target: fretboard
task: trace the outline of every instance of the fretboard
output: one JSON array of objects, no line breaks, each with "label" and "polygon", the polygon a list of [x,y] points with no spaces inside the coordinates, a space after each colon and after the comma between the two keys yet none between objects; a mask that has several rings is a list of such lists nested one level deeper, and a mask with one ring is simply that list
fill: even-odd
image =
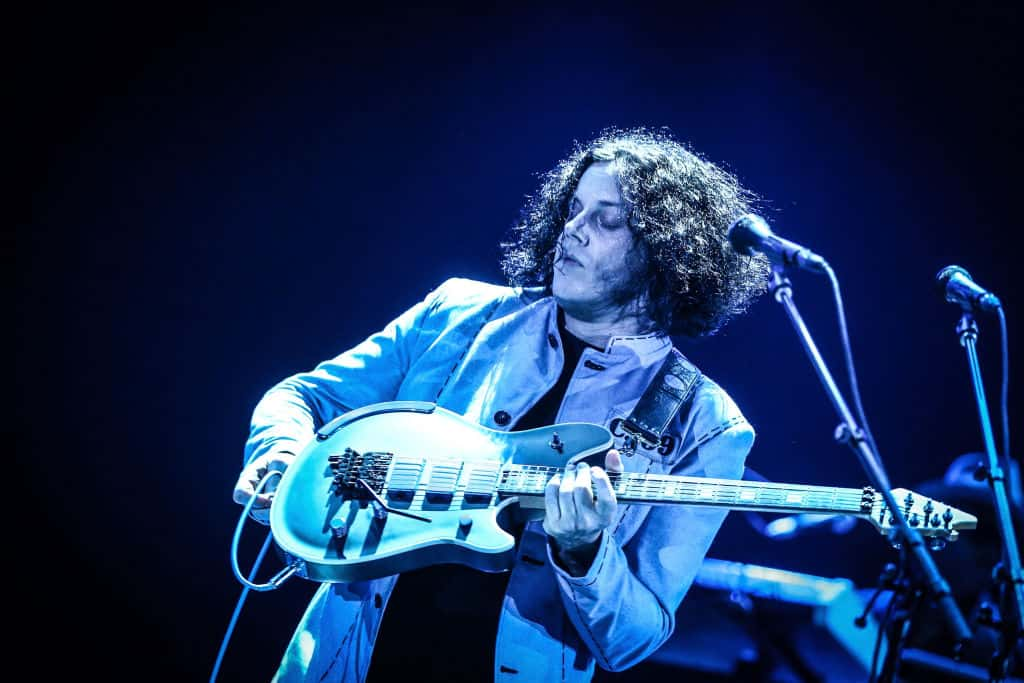
[{"label": "fretboard", "polygon": [[[864,489],[842,488],[695,477],[625,473],[611,473],[610,477],[618,502],[656,505],[673,504],[726,507],[731,509],[788,512],[867,514],[874,494]],[[552,476],[562,470],[553,467],[513,465],[503,473],[498,489],[502,496],[543,496],[548,482]]]}]

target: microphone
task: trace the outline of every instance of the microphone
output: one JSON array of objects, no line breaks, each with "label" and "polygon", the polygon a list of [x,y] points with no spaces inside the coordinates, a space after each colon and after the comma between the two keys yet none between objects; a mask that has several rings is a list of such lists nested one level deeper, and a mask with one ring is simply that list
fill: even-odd
[{"label": "microphone", "polygon": [[975,309],[991,312],[1001,308],[1001,303],[995,295],[976,284],[966,270],[956,265],[951,265],[940,270],[936,277],[936,287],[947,302],[959,304],[966,312]]},{"label": "microphone", "polygon": [[827,262],[823,258],[797,243],[779,237],[773,233],[763,218],[753,214],[746,214],[735,221],[728,230],[728,237],[734,249],[742,255],[752,255],[756,252],[764,254],[771,262],[787,266],[793,266],[813,272],[822,273],[827,270]]}]

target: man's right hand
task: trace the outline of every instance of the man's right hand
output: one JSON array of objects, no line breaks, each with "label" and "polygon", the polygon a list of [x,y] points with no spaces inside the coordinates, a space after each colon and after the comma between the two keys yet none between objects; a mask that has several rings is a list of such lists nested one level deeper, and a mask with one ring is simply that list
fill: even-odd
[{"label": "man's right hand", "polygon": [[260,524],[269,525],[269,511],[273,497],[273,493],[280,481],[281,475],[273,475],[259,495],[255,493],[257,486],[271,471],[284,472],[295,459],[295,454],[288,452],[275,452],[260,456],[248,464],[242,471],[234,488],[233,497],[234,502],[244,506],[251,498],[256,498],[250,511],[250,516]]}]

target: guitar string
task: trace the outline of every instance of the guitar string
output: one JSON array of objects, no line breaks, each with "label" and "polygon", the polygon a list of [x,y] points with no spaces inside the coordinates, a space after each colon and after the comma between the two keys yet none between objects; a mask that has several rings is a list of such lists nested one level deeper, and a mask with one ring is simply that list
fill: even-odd
[{"label": "guitar string", "polygon": [[[884,510],[884,499],[877,495],[870,510],[862,510],[859,505],[851,505],[850,509],[843,509],[838,505],[820,508],[789,504],[774,504],[770,501],[723,501],[705,498],[693,499],[657,499],[645,498],[634,500],[624,499],[623,504],[642,504],[675,503],[694,506],[719,505],[736,510],[747,510],[788,512],[799,509],[809,514],[839,513],[864,518],[885,526],[884,520],[876,520],[876,509]],[[453,507],[465,504],[465,494],[469,491],[462,485],[453,491],[442,491],[432,490],[423,485],[413,490],[413,495],[408,506],[400,510],[428,512],[451,512]],[[923,523],[918,530],[922,535],[929,536],[948,532],[957,528],[961,521],[954,512],[954,517],[948,522],[938,525]],[[452,497],[447,503],[449,510],[427,507],[426,493],[450,493]],[[492,504],[491,498],[501,492],[490,492],[487,504],[481,503],[479,508],[473,507],[467,509],[489,509]],[[935,512],[932,516],[935,520],[940,518],[939,512]],[[508,492],[509,496],[521,492]],[[418,493],[425,494],[417,500]],[[881,508],[876,507],[881,502]],[[458,508],[464,511],[468,508]]]},{"label": "guitar string", "polygon": [[[646,475],[625,474],[611,477],[617,493],[647,495],[660,494],[664,497],[673,498],[678,496],[704,498],[738,497],[743,501],[742,492],[754,491],[756,502],[810,503],[815,502],[834,501],[839,505],[859,504],[863,495],[863,490],[847,488],[822,488],[799,485],[767,488],[760,485],[754,486],[747,484],[716,481],[712,483]],[[546,488],[548,481],[538,482],[539,476],[560,472],[561,468],[546,468],[526,471],[513,471],[511,476],[512,482],[497,485],[497,489],[516,490],[522,493],[529,493],[536,489]],[[370,473],[387,474],[388,467],[369,468]],[[418,486],[417,490],[432,490],[443,493],[443,488],[429,489],[430,483]],[[711,496],[701,496],[700,491],[710,489],[715,490]],[[422,472],[410,473],[401,476],[419,477]],[[799,495],[801,499],[797,502],[789,499],[790,495]],[[397,490],[414,490],[402,487],[388,487]],[[494,483],[488,482],[487,487],[493,487]],[[482,494],[487,491],[474,489]]]},{"label": "guitar string", "polygon": [[[676,498],[660,499],[641,499],[624,504],[668,502],[697,505],[718,504],[735,509],[753,508],[758,510],[762,504],[770,509],[783,511],[797,509],[804,509],[808,506],[770,501],[753,500],[728,502],[704,497],[680,500]],[[459,485],[453,490],[430,489],[428,484],[422,484],[413,489],[395,489],[402,491],[413,491],[413,497],[408,508],[403,509],[423,511],[435,510],[435,508],[423,507],[425,496],[417,502],[416,497],[418,493],[450,493],[453,497],[448,503],[452,505],[465,502],[465,493],[487,493],[493,497],[502,491],[484,492],[469,489],[463,485]],[[859,505],[859,498],[855,505],[850,501],[851,509],[841,509],[840,505],[816,508],[811,509],[817,512],[837,512],[862,517],[875,518],[875,509],[884,509],[884,500],[880,495],[876,495],[870,510],[862,510]],[[949,527],[923,526],[918,531],[926,534],[946,531],[956,526],[956,519],[949,521]],[[529,492],[511,490],[504,492],[510,495]],[[939,517],[938,511],[932,517]],[[883,505],[879,508],[875,508],[879,503]]]},{"label": "guitar string", "polygon": [[[703,500],[727,504],[733,500],[738,505],[763,505],[781,508],[849,509],[851,513],[872,514],[880,504],[883,517],[885,505],[879,494],[872,492],[870,510],[864,511],[861,505],[865,489],[842,488],[768,482],[752,485],[739,480],[735,482],[718,480],[711,482],[696,481],[670,475],[638,475],[631,473],[610,473],[617,495],[627,497],[634,495],[658,502],[667,501],[688,501],[699,502]],[[561,467],[530,465],[522,465],[510,471],[512,483],[499,484],[497,489],[507,493],[538,494],[541,487],[546,488],[548,481],[536,481],[563,471]],[[422,463],[398,461],[395,465],[404,466],[404,476],[419,477],[423,469]],[[458,479],[464,462],[456,461],[457,465],[447,465],[435,462],[434,467],[446,468]],[[393,465],[383,463],[363,469],[368,472],[386,475]],[[443,488],[430,488],[432,482],[413,489],[394,487],[394,490],[421,490],[439,493],[449,492]],[[483,494],[490,492],[478,486],[461,485],[454,489]],[[916,510],[921,500],[932,500],[919,495],[909,509]],[[754,491],[755,499],[743,498],[742,493]],[[791,500],[792,495],[800,496],[800,500]],[[489,482],[486,489],[492,488],[495,483]],[[700,493],[712,489],[711,495]]]},{"label": "guitar string", "polygon": [[[863,489],[843,487],[824,487],[811,485],[764,482],[751,483],[740,480],[705,480],[699,477],[689,477],[670,475],[637,474],[628,473],[609,473],[612,479],[625,480],[632,486],[661,487],[669,485],[680,486],[733,488],[737,489],[752,490],[767,494],[776,492],[780,494],[803,493],[814,495],[843,495],[859,499],[863,494]],[[512,477],[525,478],[534,478],[561,473],[564,469],[559,467],[525,465],[509,471]],[[374,474],[387,474],[392,465],[375,465],[358,471]],[[408,470],[420,469],[415,475],[410,472],[408,476],[419,476],[422,472],[423,466],[416,463],[399,463],[406,465]]]},{"label": "guitar string", "polygon": [[[613,477],[613,487],[619,492],[655,493],[669,491],[664,495],[699,495],[702,490],[718,491],[713,495],[724,495],[741,498],[744,492],[753,492],[760,500],[781,499],[785,496],[798,495],[804,500],[833,500],[847,502],[855,501],[859,502],[863,496],[862,490],[838,488],[822,490],[810,490],[798,488],[770,489],[735,484],[691,482],[668,479],[659,479],[623,477]],[[525,493],[546,488],[550,479],[541,481],[537,474],[521,475],[514,474],[502,483],[497,483],[497,489],[514,489]],[[495,486],[497,475],[484,485],[488,488]],[[401,491],[401,487],[393,486],[389,487]],[[412,475],[402,475],[419,478],[419,474]],[[429,486],[432,482],[416,486]]]},{"label": "guitar string", "polygon": [[[772,486],[766,486],[762,483],[752,485],[738,480],[734,483],[727,480],[704,481],[699,478],[686,478],[667,475],[642,475],[631,473],[611,473],[610,477],[617,487],[623,484],[630,489],[642,488],[646,490],[673,487],[680,491],[686,492],[710,488],[720,489],[724,493],[729,493],[753,491],[758,495],[769,496],[794,495],[853,500],[860,500],[864,493],[862,489],[838,487],[821,487],[792,484],[776,484]],[[531,481],[561,472],[561,468],[534,466],[524,466],[520,469],[509,471],[512,480],[526,480],[519,483],[530,487]],[[413,465],[399,474],[409,477],[419,477],[422,473],[422,466]],[[360,472],[386,475],[391,466],[382,465],[364,469]],[[460,477],[462,473],[452,472],[452,478]],[[480,475],[472,473],[469,478]],[[492,476],[496,478],[499,473],[495,472]]]},{"label": "guitar string", "polygon": [[[875,494],[871,500],[868,509],[862,509],[860,497],[837,498],[831,502],[812,500],[793,501],[760,498],[741,500],[716,495],[700,496],[688,491],[659,496],[651,495],[649,491],[621,490],[615,494],[631,504],[653,503],[674,503],[696,505],[720,505],[736,509],[752,508],[783,511],[800,510],[824,513],[840,513],[874,518],[879,513],[884,516],[886,508],[881,495]],[[453,489],[432,488],[428,482],[412,488],[387,487],[389,491],[411,492],[414,500],[418,493],[452,494],[452,502],[464,501],[466,493],[492,496],[501,494],[510,495],[543,495],[535,490],[525,490],[506,486],[483,490],[460,484]],[[937,504],[945,509],[954,510],[941,502]],[[931,517],[939,518],[938,506]],[[933,525],[927,528],[931,531],[939,529]],[[633,500],[630,495],[644,496]],[[917,503],[911,508],[916,510]]]},{"label": "guitar string", "polygon": [[[611,478],[625,479],[631,482],[656,482],[662,484],[691,484],[695,486],[726,486],[770,491],[803,491],[812,493],[837,491],[860,497],[864,489],[845,487],[825,487],[813,485],[766,482],[751,483],[740,480],[710,479],[672,475],[644,474],[625,472],[623,473],[609,473]],[[548,474],[552,475],[562,473],[565,469],[558,467],[530,465],[519,465],[515,468],[507,471],[513,476],[534,477]],[[386,473],[394,466],[383,464],[359,469],[359,472]],[[407,463],[398,462],[396,466],[403,466],[408,470],[423,469],[423,464],[411,462]],[[435,461],[434,469],[439,468]]]},{"label": "guitar string", "polygon": [[[850,514],[865,514],[860,505],[860,498],[837,498],[832,502],[813,500],[789,501],[774,497],[768,498],[738,499],[734,496],[722,496],[714,494],[710,496],[703,496],[691,491],[676,491],[667,495],[658,491],[628,489],[615,491],[617,497],[627,499],[633,496],[642,496],[631,502],[688,502],[698,504],[711,504],[716,503],[738,508],[749,506],[767,506],[774,509],[787,510],[799,509],[804,510],[840,511]],[[411,492],[414,498],[419,493],[451,494],[454,498],[461,494],[497,495],[503,493],[507,495],[542,495],[542,491],[506,486],[489,487],[485,490],[472,487],[466,484],[458,484],[453,488],[432,487],[430,483],[421,483],[412,488],[388,486],[388,492]]]}]

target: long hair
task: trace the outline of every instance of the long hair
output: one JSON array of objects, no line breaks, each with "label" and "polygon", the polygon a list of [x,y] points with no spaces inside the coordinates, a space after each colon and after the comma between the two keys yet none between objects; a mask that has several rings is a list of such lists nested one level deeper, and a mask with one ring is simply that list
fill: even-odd
[{"label": "long hair", "polygon": [[741,186],[735,177],[675,141],[667,131],[652,131],[643,127],[624,130],[611,128],[586,144],[575,143],[573,151],[542,177],[538,192],[528,197],[508,241],[502,243],[502,269],[512,285],[541,285],[550,288],[557,248],[568,215],[570,200],[582,175],[594,163],[609,162],[616,173],[623,196],[629,207],[628,223],[640,263],[633,281],[633,298],[646,301],[646,315],[660,331],[691,337],[712,335],[766,289],[768,265],[764,256],[742,256],[731,247],[726,232],[734,219],[752,210],[759,198]]}]

